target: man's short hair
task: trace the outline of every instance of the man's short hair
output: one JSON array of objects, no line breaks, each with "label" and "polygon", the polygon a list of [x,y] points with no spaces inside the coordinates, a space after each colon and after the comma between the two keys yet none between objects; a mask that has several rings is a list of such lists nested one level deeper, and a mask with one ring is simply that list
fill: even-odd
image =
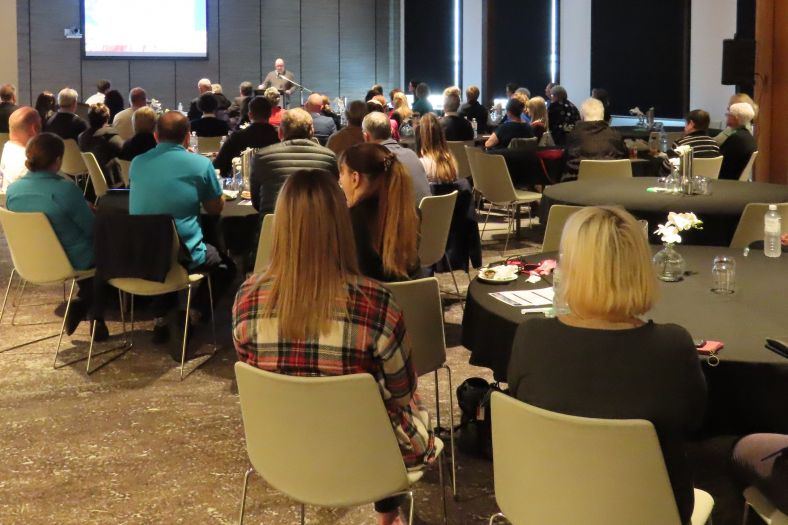
[{"label": "man's short hair", "polygon": [[253,85],[250,81],[245,81],[240,84],[239,89],[242,96],[251,96],[253,92]]},{"label": "man's short hair", "polygon": [[705,111],[700,109],[696,109],[689,112],[686,118],[686,122],[692,122],[696,131],[702,131],[706,132],[710,125],[710,117],[709,113]]},{"label": "man's short hair", "polygon": [[152,108],[145,106],[135,110],[132,115],[132,124],[135,134],[143,132],[148,133],[153,133],[156,127],[156,113]]},{"label": "man's short hair", "polygon": [[604,106],[602,102],[596,98],[590,97],[585,100],[581,105],[579,109],[581,117],[583,121],[600,121],[604,120]]},{"label": "man's short hair", "polygon": [[371,87],[371,90],[376,92],[378,94],[383,95],[383,86],[380,84],[376,84]]},{"label": "man's short hair", "polygon": [[101,93],[106,93],[111,87],[111,81],[102,79],[97,82],[97,91]]},{"label": "man's short hair", "polygon": [[729,108],[728,113],[736,118],[739,126],[746,126],[750,124],[754,117],[754,109],[749,103],[743,102],[732,104]]},{"label": "man's short hair", "polygon": [[367,107],[366,103],[360,100],[353,100],[348,106],[346,110],[346,114],[349,124],[355,126],[361,126],[365,116],[367,115]]},{"label": "man's short hair", "polygon": [[16,93],[16,89],[14,85],[9,83],[4,85],[0,86],[0,101],[4,102],[8,102],[12,101]]},{"label": "man's short hair", "polygon": [[415,91],[415,95],[420,99],[425,98],[429,96],[430,92],[429,86],[426,83],[422,82],[416,87]]},{"label": "man's short hair", "polygon": [[369,134],[372,139],[377,140],[386,140],[391,138],[391,123],[388,116],[380,112],[371,112],[365,116],[362,122],[362,129]]},{"label": "man's short hair", "polygon": [[104,126],[109,121],[110,115],[110,110],[104,103],[98,103],[90,106],[88,114],[88,121],[91,129],[98,129]]},{"label": "man's short hair", "polygon": [[140,87],[136,87],[131,89],[129,93],[129,100],[132,106],[136,105],[145,104],[147,101],[147,95],[144,89]]},{"label": "man's short hair", "polygon": [[478,87],[474,85],[470,85],[466,90],[466,98],[468,102],[477,101],[480,95],[480,91]]},{"label": "man's short hair", "polygon": [[198,88],[206,88],[209,90],[213,89],[212,88],[212,84],[209,78],[203,78],[198,81]]},{"label": "man's short hair", "polygon": [[156,130],[159,142],[163,142],[179,144],[183,143],[190,130],[190,125],[186,116],[177,111],[166,111],[158,120]]},{"label": "man's short hair", "polygon": [[68,108],[72,107],[77,104],[78,98],[78,94],[76,90],[67,87],[61,90],[58,94],[58,105],[62,108]]},{"label": "man's short hair", "polygon": [[200,111],[204,113],[214,113],[218,106],[218,102],[216,98],[213,93],[207,92],[198,97],[197,107]]},{"label": "man's short hair", "polygon": [[555,96],[559,101],[563,101],[567,99],[568,95],[566,90],[562,85],[556,84],[551,87],[551,92],[550,90],[551,95]]},{"label": "man's short hair", "polygon": [[64,154],[64,142],[60,137],[52,133],[41,133],[30,139],[26,147],[26,167],[31,171],[39,171],[48,169],[54,163],[57,158],[62,158]]},{"label": "man's short hair", "polygon": [[524,104],[519,97],[513,97],[508,100],[506,105],[506,109],[507,113],[511,113],[519,118],[524,110]]},{"label": "man's short hair", "polygon": [[313,132],[313,120],[310,114],[306,111],[300,108],[293,108],[284,112],[281,120],[280,127],[282,134],[284,140],[299,139],[306,139],[311,137]]},{"label": "man's short hair", "polygon": [[455,93],[451,92],[446,94],[444,98],[444,112],[452,113],[456,113],[459,109],[460,105],[460,97]]},{"label": "man's short hair", "polygon": [[506,91],[509,93],[515,93],[519,86],[516,82],[510,82],[506,84]]},{"label": "man's short hair", "polygon": [[256,96],[250,100],[248,107],[248,112],[251,120],[254,121],[262,120],[267,122],[271,115],[272,109],[272,104],[265,96]]}]

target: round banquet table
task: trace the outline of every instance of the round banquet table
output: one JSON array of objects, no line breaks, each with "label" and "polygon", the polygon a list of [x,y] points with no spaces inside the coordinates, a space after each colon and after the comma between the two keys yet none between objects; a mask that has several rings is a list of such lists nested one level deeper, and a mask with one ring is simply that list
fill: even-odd
[{"label": "round banquet table", "polygon": [[545,224],[550,207],[554,204],[566,204],[583,206],[616,205],[622,206],[638,218],[648,220],[651,233],[651,242],[659,242],[652,232],[657,225],[665,222],[668,212],[694,212],[704,223],[703,230],[693,230],[681,233],[684,244],[692,244],[726,246],[730,243],[743,210],[748,203],[773,203],[788,202],[788,186],[777,184],[723,180],[710,181],[710,195],[687,195],[679,193],[658,193],[646,192],[647,188],[657,186],[657,179],[652,177],[636,177],[629,179],[619,179],[605,183],[590,180],[566,182],[545,188],[540,208],[540,218]]},{"label": "round banquet table", "polygon": [[[770,260],[760,251],[751,251],[747,258],[740,251],[727,248],[679,245],[678,250],[686,259],[688,274],[683,281],[675,283],[660,283],[660,298],[654,308],[642,317],[660,323],[676,323],[686,328],[694,338],[721,341],[726,345],[719,353],[720,363],[712,367],[704,360],[703,368],[709,388],[709,400],[704,428],[708,434],[742,434],[752,432],[773,432],[788,433],[788,360],[764,347],[766,337],[788,340],[788,256]],[[469,285],[462,327],[462,344],[471,351],[470,364],[492,369],[496,380],[505,382],[512,342],[519,324],[535,314],[522,314],[520,307],[510,306],[490,296],[492,292],[541,288],[549,284],[545,280],[536,284],[527,283],[521,275],[516,282],[505,284],[488,284],[475,280]],[[736,260],[736,292],[726,296],[711,293],[711,267],[714,256],[723,254],[733,255]],[[530,263],[554,257],[556,253],[525,257]]]},{"label": "round banquet table", "polygon": [[259,214],[253,206],[243,204],[249,200],[236,199],[231,201],[225,201],[221,215],[215,216],[202,214],[202,226],[206,241],[223,251],[229,251],[232,255],[247,256],[255,243],[258,230]]}]

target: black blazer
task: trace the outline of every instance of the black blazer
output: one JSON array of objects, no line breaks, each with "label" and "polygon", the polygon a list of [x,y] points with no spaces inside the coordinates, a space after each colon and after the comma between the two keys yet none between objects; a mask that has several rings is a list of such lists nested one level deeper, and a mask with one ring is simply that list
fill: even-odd
[{"label": "black blazer", "polygon": [[201,137],[211,137],[224,136],[228,134],[229,130],[227,122],[215,117],[201,117],[191,122],[191,130]]},{"label": "black blazer", "polygon": [[753,152],[757,151],[757,144],[751,133],[745,128],[738,128],[735,133],[727,138],[720,147],[720,151],[723,157],[722,165],[720,170],[719,179],[737,180],[750,158]]},{"label": "black blazer", "polygon": [[2,102],[0,105],[0,133],[9,133],[9,120],[10,116],[19,106],[16,105],[9,102]]},{"label": "black blazer", "polygon": [[215,168],[221,170],[222,175],[227,176],[231,174],[232,164],[232,159],[241,155],[244,150],[248,148],[262,148],[279,142],[278,134],[275,127],[267,123],[253,123],[244,129],[235,132],[230,135],[222,147],[213,163]]},{"label": "black blazer", "polygon": [[[471,122],[460,116],[456,115],[449,115],[444,117],[439,121],[444,131],[445,137],[447,141],[469,141],[474,139],[473,128]],[[478,120],[477,122],[477,131],[478,129]]]},{"label": "black blazer", "polygon": [[144,153],[156,147],[157,143],[153,134],[154,133],[138,133],[124,142],[119,158],[123,160],[131,161],[135,157]]},{"label": "black blazer", "polygon": [[53,133],[59,136],[64,140],[72,139],[76,141],[81,133],[88,129],[88,125],[82,118],[75,114],[63,112],[58,112],[49,119],[44,126],[43,131]]},{"label": "black blazer", "polygon": [[460,116],[465,118],[470,122],[475,118],[477,122],[477,130],[480,134],[488,132],[488,119],[489,117],[488,110],[477,101],[464,104],[461,108],[459,114]]}]

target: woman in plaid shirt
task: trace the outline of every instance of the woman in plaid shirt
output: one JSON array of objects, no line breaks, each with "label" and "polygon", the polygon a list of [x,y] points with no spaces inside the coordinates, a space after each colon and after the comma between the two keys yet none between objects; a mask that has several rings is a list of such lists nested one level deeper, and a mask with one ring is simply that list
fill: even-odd
[{"label": "woman in plaid shirt", "polygon": [[[417,377],[409,355],[410,350],[402,313],[389,292],[377,282],[360,275],[349,212],[335,177],[322,170],[302,170],[291,175],[280,193],[276,207],[271,263],[265,274],[251,276],[239,289],[233,308],[233,337],[239,360],[265,370],[296,376],[330,376],[369,372],[376,378],[405,462],[408,467],[418,467],[434,459],[434,443],[428,415],[416,395]],[[398,498],[391,498],[375,503],[381,525],[399,524]]]}]

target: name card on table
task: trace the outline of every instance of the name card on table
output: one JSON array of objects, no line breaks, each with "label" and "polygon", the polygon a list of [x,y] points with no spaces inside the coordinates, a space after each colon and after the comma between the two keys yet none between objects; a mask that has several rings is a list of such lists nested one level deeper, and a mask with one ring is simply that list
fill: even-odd
[{"label": "name card on table", "polygon": [[551,306],[553,302],[554,291],[552,287],[530,290],[512,291],[496,292],[490,293],[491,296],[509,305],[524,308],[542,308],[546,306]]}]

